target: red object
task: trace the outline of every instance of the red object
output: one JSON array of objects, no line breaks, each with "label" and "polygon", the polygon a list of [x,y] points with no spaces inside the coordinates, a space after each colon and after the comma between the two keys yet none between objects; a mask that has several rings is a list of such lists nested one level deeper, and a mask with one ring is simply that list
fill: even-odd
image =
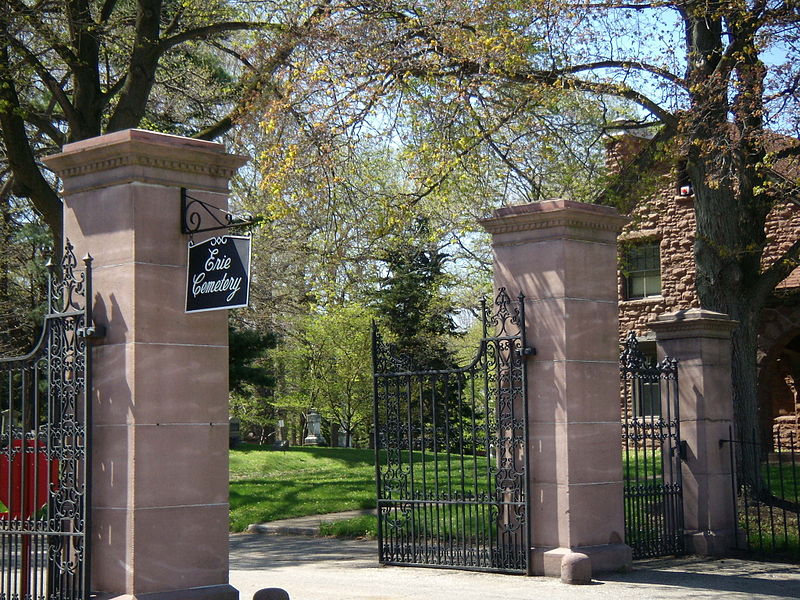
[{"label": "red object", "polygon": [[[0,519],[4,520],[29,518],[47,504],[51,488],[56,490],[58,481],[58,460],[48,463],[45,445],[34,440],[25,440],[26,452],[22,451],[22,440],[15,439],[12,443],[10,462],[8,449],[0,452],[0,500],[7,508],[8,512],[0,513]],[[38,446],[36,453],[28,450]],[[25,491],[23,498],[23,479]]]}]

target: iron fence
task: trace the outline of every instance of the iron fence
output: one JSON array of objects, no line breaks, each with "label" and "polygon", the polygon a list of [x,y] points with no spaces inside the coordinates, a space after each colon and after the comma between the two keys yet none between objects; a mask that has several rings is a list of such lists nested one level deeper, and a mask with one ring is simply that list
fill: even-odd
[{"label": "iron fence", "polygon": [[761,443],[753,430],[749,440],[726,439],[719,442],[729,447],[731,465],[735,465],[736,475],[731,497],[737,516],[737,534],[735,538],[735,548],[754,556],[800,563],[800,452],[796,451],[798,441],[793,433],[777,438],[770,444]]}]

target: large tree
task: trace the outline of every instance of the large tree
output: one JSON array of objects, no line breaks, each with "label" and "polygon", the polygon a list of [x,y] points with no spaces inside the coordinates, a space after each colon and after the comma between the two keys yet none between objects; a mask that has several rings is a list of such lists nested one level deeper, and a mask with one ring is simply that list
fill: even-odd
[{"label": "large tree", "polygon": [[[254,3],[218,0],[5,0],[0,8],[0,139],[4,148],[0,173],[4,191],[29,200],[55,237],[60,241],[62,220],[61,205],[53,177],[40,165],[39,156],[58,151],[64,144],[123,129],[141,126],[210,140],[226,133],[257,94],[268,88],[274,70],[285,62],[301,41],[305,30],[320,18],[320,10],[293,3]],[[260,47],[259,69],[255,70],[248,57],[255,47]]]},{"label": "large tree", "polygon": [[[415,156],[426,156],[431,176],[418,179],[417,196],[422,197],[441,183],[477,143],[505,163],[520,182],[531,172],[514,150],[529,133],[556,128],[570,113],[558,109],[567,100],[586,93],[603,102],[612,97],[631,105],[641,124],[658,127],[658,137],[636,164],[642,169],[673,147],[675,160],[684,161],[695,193],[697,289],[702,307],[730,314],[739,324],[733,334],[733,377],[737,432],[744,436],[758,420],[756,344],[760,313],[774,289],[798,264],[800,239],[785,247],[777,258],[767,261],[765,223],[771,208],[797,198],[800,152],[800,4],[795,0],[697,0],[572,2],[556,0],[482,2],[469,0],[411,1],[377,0],[348,6],[352,18],[325,40],[328,61],[315,80],[294,79],[315,104],[309,114],[324,114],[317,105],[334,107],[331,114],[347,114],[353,123],[382,97],[416,101],[417,125],[393,130],[392,144],[419,141]],[[384,103],[379,117],[365,123],[381,125],[396,114]],[[422,135],[433,129],[443,133],[438,144],[426,146]],[[532,125],[515,136],[512,124],[522,116]],[[331,133],[313,120],[319,135]],[[533,146],[543,158],[547,147]]]},{"label": "large tree", "polygon": [[395,356],[408,361],[407,368],[413,370],[448,369],[456,367],[455,358],[450,342],[457,333],[457,328],[453,318],[455,310],[446,292],[451,279],[445,269],[449,257],[438,248],[438,240],[432,238],[426,220],[418,220],[408,227],[398,232],[381,257],[385,272],[378,282],[378,288],[373,293],[375,311],[379,318],[379,323],[389,334]]}]

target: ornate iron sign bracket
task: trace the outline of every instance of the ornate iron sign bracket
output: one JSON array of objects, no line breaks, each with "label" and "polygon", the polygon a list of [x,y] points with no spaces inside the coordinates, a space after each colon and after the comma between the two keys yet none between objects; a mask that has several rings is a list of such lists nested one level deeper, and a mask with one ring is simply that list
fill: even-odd
[{"label": "ornate iron sign bracket", "polygon": [[[256,224],[259,220],[253,217],[246,220],[239,219],[229,212],[196,198],[190,196],[186,188],[181,188],[181,233],[186,234],[192,234],[213,231],[224,230]],[[204,222],[211,224],[203,227]]]}]

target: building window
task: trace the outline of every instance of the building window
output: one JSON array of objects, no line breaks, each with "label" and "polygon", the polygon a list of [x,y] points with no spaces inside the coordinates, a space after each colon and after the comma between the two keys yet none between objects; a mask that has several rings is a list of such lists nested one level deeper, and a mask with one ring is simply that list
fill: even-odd
[{"label": "building window", "polygon": [[660,250],[658,240],[634,245],[629,248],[625,255],[624,268],[626,299],[631,300],[661,295]]},{"label": "building window", "polygon": [[655,343],[641,341],[638,348],[643,354],[645,368],[633,389],[633,416],[637,418],[650,417],[658,417],[662,416],[661,401],[661,392],[659,370],[657,366],[657,360]]}]

